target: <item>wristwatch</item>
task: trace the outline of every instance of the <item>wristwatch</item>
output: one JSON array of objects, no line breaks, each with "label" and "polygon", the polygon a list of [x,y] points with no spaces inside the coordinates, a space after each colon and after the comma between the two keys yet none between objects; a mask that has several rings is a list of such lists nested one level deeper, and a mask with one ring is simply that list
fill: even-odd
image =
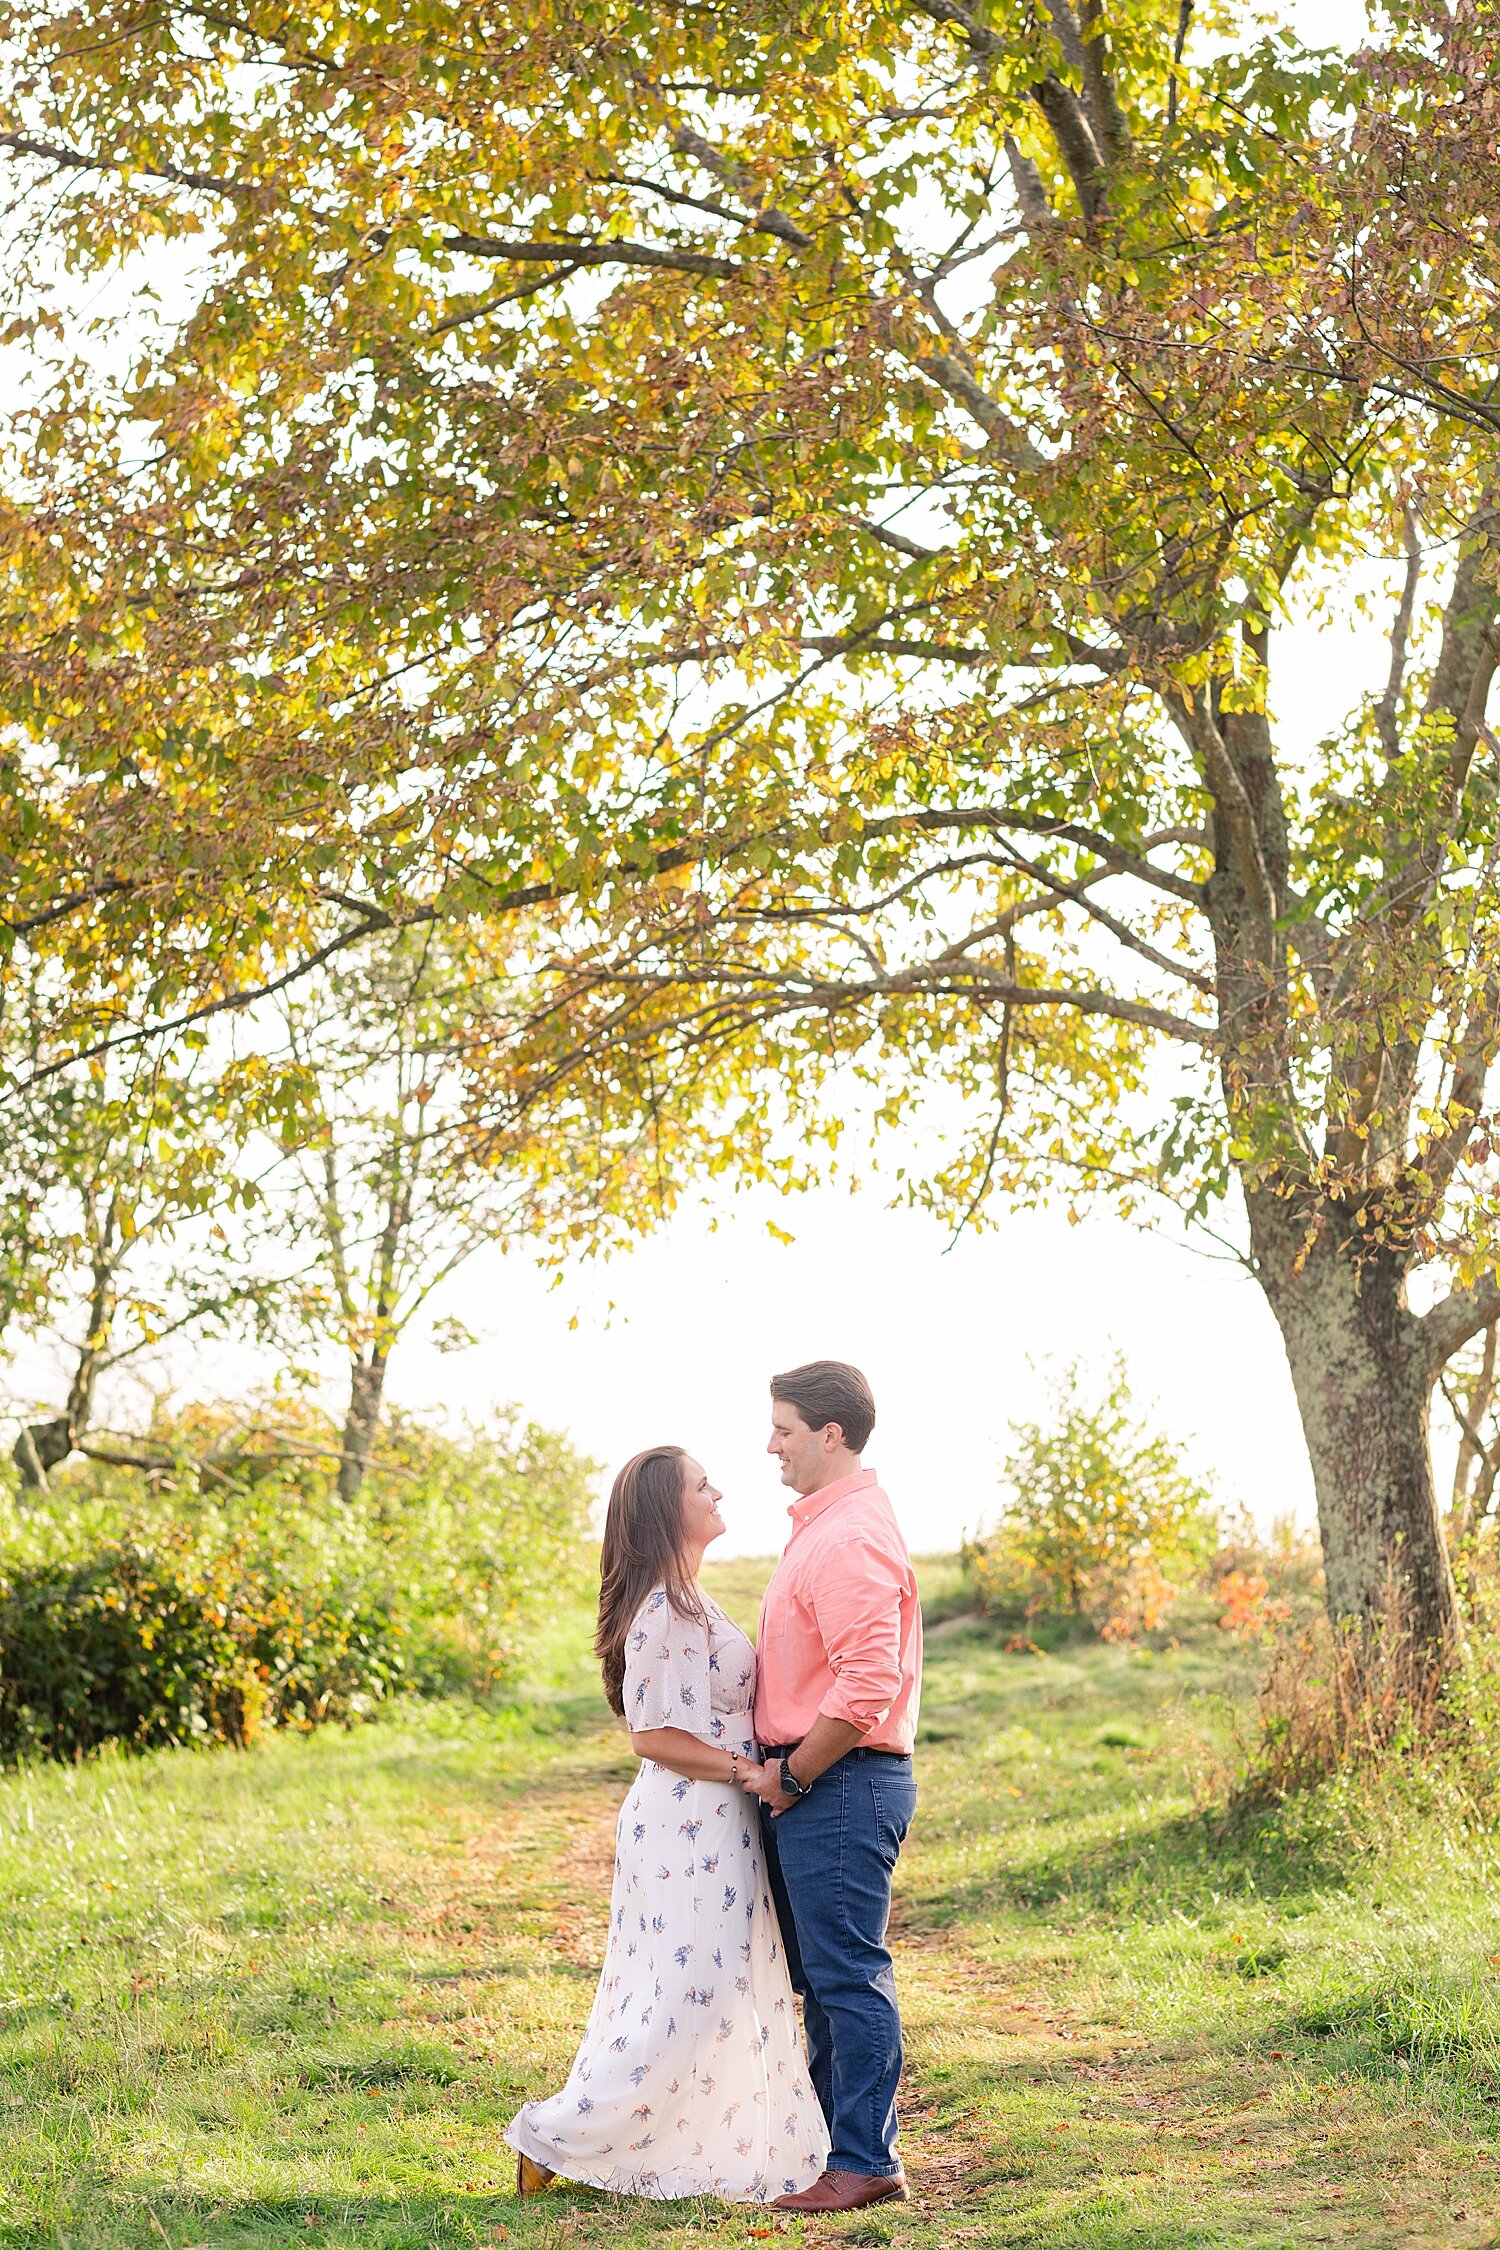
[{"label": "wristwatch", "polygon": [[791,1771],[789,1760],[785,1755],[780,1762],[780,1781],[783,1793],[794,1799],[800,1799],[806,1795],[810,1786],[800,1782]]}]

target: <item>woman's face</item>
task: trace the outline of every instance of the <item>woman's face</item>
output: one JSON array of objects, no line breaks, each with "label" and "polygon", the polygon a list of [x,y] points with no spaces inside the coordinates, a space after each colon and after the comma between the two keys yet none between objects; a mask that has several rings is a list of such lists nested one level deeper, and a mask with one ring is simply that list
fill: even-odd
[{"label": "woman's face", "polygon": [[724,1533],[726,1527],[720,1506],[722,1494],[711,1482],[700,1464],[690,1456],[683,1459],[683,1523],[684,1545],[688,1550],[703,1549]]}]

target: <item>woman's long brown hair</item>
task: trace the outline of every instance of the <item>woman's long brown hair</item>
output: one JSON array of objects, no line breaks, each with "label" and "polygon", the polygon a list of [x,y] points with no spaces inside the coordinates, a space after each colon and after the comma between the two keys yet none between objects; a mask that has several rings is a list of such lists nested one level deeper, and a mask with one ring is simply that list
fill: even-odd
[{"label": "woman's long brown hair", "polygon": [[611,1709],[622,1716],[626,1636],[639,1608],[656,1587],[664,1585],[671,1607],[681,1616],[705,1623],[705,1611],[683,1567],[683,1448],[659,1445],[636,1454],[619,1472],[610,1491],[601,1550],[601,1581],[595,1651],[601,1662],[605,1695]]}]

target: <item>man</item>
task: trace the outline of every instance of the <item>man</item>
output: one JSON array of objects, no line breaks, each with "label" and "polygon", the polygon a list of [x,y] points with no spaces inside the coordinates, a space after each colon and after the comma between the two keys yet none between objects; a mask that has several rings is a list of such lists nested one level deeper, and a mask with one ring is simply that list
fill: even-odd
[{"label": "man", "polygon": [[761,1606],[755,1723],[778,1786],[762,1795],[768,1864],[794,1986],[802,1996],[811,2077],[832,2136],[828,2168],[810,2190],[777,2198],[778,2209],[839,2213],[908,2194],[896,2144],[896,2094],[902,2066],[901,2031],[887,1937],[892,1873],[915,1808],[912,1756],[920,1687],[921,1619],[914,1573],[889,1500],[860,1458],[876,1419],[870,1387],[857,1368],[820,1360],[773,1378],[770,1452],[781,1464],[781,1481],[794,1491],[791,1534]]}]

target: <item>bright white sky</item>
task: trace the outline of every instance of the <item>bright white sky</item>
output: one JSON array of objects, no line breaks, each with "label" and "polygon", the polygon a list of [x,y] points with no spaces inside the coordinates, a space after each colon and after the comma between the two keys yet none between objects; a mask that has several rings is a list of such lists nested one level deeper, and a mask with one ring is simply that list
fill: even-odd
[{"label": "bright white sky", "polygon": [[[1246,1503],[1263,1522],[1286,1511],[1311,1518],[1311,1483],[1281,1343],[1258,1287],[1236,1266],[1097,1216],[1071,1228],[1061,1214],[1015,1217],[950,1249],[948,1232],[930,1219],[884,1208],[878,1188],[854,1196],[842,1185],[784,1202],[766,1189],[685,1212],[637,1250],[606,1265],[581,1264],[556,1283],[521,1255],[479,1253],[434,1306],[435,1317],[457,1316],[481,1339],[471,1351],[440,1355],[427,1332],[410,1335],[392,1363],[391,1395],[401,1403],[456,1419],[514,1399],[540,1421],[566,1428],[608,1471],[639,1446],[666,1439],[688,1445],[725,1489],[730,1530],[724,1551],[765,1553],[783,1538],[785,1499],[763,1450],[769,1373],[815,1355],[849,1358],[864,1367],[875,1388],[881,1423],[870,1450],[917,1550],[944,1549],[993,1512],[1009,1422],[1043,1405],[1046,1359],[1102,1367],[1115,1347],[1125,1354],[1140,1397],[1214,1479],[1226,1504]],[[1284,632],[1274,661],[1284,740],[1310,745],[1341,718],[1379,672],[1368,626]],[[200,1353],[175,1371],[188,1391],[237,1390],[271,1372],[247,1353]],[[1307,0],[1284,11],[1307,37],[1349,39],[1363,12],[1345,0]],[[13,1368],[10,1390],[51,1389],[42,1363]],[[768,1218],[796,1237],[788,1246],[769,1235]]]}]

